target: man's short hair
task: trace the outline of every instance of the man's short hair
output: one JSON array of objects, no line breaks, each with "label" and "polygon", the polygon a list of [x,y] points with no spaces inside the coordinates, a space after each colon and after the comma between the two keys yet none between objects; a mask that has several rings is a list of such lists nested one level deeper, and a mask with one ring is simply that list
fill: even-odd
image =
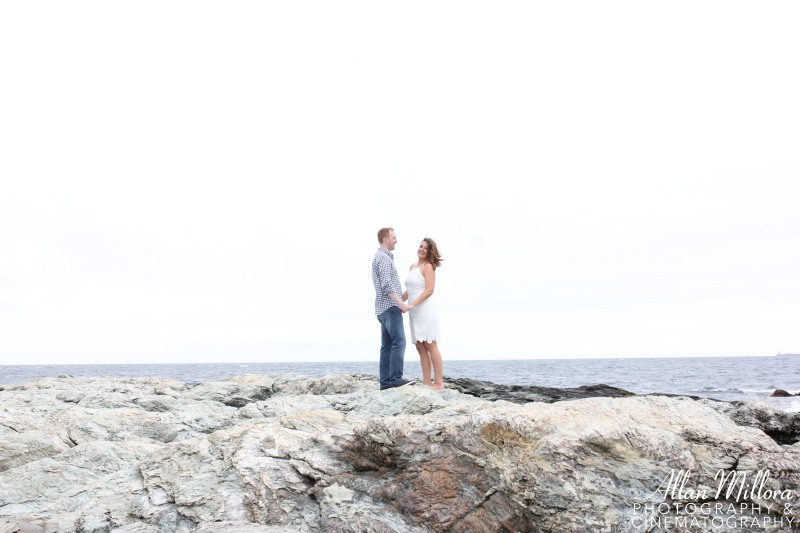
[{"label": "man's short hair", "polygon": [[384,227],[379,230],[377,234],[378,240],[379,243],[382,244],[384,239],[388,237],[390,232],[395,230],[391,227]]}]

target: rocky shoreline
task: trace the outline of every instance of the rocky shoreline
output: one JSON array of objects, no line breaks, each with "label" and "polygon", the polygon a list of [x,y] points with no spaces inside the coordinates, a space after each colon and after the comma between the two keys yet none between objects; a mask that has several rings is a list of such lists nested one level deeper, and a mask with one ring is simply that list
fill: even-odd
[{"label": "rocky shoreline", "polygon": [[[0,532],[105,532],[128,533],[185,532],[387,531],[567,531],[673,531],[667,520],[699,519],[686,505],[702,506],[725,521],[716,529],[688,523],[686,531],[776,531],[797,526],[800,515],[800,416],[757,402],[729,402],[663,395],[641,396],[603,385],[564,389],[507,386],[465,379],[446,379],[447,390],[438,393],[419,384],[380,392],[374,375],[338,375],[314,378],[297,375],[247,375],[227,380],[194,384],[168,379],[60,377],[0,388]],[[720,473],[739,476],[745,491],[720,490]],[[671,483],[683,474],[681,487]]]}]

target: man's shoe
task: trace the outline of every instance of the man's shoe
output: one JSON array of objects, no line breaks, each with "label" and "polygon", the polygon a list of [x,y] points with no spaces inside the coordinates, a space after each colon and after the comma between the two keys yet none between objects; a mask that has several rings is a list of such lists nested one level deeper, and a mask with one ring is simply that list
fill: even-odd
[{"label": "man's shoe", "polygon": [[389,387],[394,388],[401,387],[406,385],[410,385],[416,383],[416,379],[408,380],[402,379],[401,377],[401,379],[389,385],[391,386]]}]

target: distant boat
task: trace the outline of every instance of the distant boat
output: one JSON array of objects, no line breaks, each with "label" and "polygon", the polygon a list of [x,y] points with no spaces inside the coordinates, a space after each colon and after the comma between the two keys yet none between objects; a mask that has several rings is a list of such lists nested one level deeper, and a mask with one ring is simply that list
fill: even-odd
[{"label": "distant boat", "polygon": [[782,353],[778,352],[777,355],[778,356],[800,356],[800,354],[794,353]]}]

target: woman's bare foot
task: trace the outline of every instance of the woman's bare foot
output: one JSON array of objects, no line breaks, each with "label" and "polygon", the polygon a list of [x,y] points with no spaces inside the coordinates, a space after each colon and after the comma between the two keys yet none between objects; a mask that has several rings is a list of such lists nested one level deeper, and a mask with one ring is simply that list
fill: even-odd
[{"label": "woman's bare foot", "polygon": [[444,390],[445,388],[443,384],[438,384],[434,383],[429,386],[434,390]]}]

